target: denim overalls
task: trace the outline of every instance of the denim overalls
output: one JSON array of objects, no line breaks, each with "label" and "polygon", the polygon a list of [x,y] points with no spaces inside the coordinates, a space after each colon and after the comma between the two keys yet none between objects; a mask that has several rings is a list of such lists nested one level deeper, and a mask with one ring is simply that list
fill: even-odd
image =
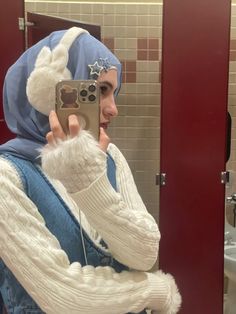
[{"label": "denim overalls", "polygon": [[[37,207],[40,213],[44,218],[47,227],[50,231],[58,240],[63,250],[66,252],[71,263],[78,260],[82,266],[86,266],[86,257],[88,265],[99,266],[112,266],[118,273],[128,268],[117,261],[108,253],[102,250],[92,242],[84,230],[82,230],[83,234],[86,256],[84,256],[83,246],[79,224],[68,207],[54,188],[44,175],[38,166],[27,160],[8,154],[4,154],[1,156],[13,163],[21,178],[24,189],[27,195],[34,203]],[[37,305],[20,284],[0,258],[0,292],[8,314],[40,314],[44,313]],[[107,174],[110,182],[115,190],[116,189],[115,164],[113,159],[108,154],[107,163]],[[147,313],[144,310],[141,314]],[[2,312],[0,304],[0,313]],[[105,247],[106,245],[103,241]],[[1,295],[0,302],[1,304]]]}]

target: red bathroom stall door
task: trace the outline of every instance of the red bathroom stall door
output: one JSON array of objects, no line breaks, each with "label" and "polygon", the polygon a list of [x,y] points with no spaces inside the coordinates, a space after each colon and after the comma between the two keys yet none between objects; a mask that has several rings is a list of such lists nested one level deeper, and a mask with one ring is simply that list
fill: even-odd
[{"label": "red bathroom stall door", "polygon": [[33,26],[29,26],[28,29],[27,43],[27,47],[31,46],[54,31],[63,29],[67,29],[74,26],[80,27],[85,29],[89,31],[89,33],[99,40],[101,40],[101,29],[100,25],[90,24],[73,20],[58,17],[54,16],[49,16],[31,12],[27,12],[27,21],[33,24]]},{"label": "red bathroom stall door", "polygon": [[15,62],[18,57],[24,50],[25,44],[24,31],[20,30],[18,23],[18,18],[24,17],[24,0],[7,0],[2,3],[0,13],[0,33],[1,41],[0,58],[1,62],[0,73],[0,144],[4,142],[13,136],[7,128],[3,118],[2,95],[2,88],[6,72],[9,66]]},{"label": "red bathroom stall door", "polygon": [[181,314],[223,314],[223,286],[224,266],[223,255],[225,186],[221,181],[221,172],[225,171],[226,153],[226,128],[228,85],[230,13],[231,4],[229,0],[201,0],[197,1],[181,0],[165,0],[163,10],[162,94],[161,113],[161,173],[166,173],[166,184],[160,187],[160,228],[162,236],[160,247],[160,268],[173,274],[178,284],[183,300]]}]

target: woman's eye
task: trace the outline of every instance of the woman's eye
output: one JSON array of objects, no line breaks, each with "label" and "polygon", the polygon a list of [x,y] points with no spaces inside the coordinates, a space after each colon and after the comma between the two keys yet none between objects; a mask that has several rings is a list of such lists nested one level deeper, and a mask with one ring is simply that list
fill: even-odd
[{"label": "woman's eye", "polygon": [[108,90],[108,87],[106,86],[100,86],[100,90],[101,94],[105,94]]}]

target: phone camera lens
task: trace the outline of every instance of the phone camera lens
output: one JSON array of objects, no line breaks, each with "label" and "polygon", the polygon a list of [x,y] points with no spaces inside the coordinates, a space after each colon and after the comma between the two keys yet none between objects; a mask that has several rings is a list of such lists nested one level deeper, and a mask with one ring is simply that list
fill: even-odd
[{"label": "phone camera lens", "polygon": [[90,92],[94,92],[96,90],[96,86],[94,85],[90,85],[88,88],[88,89]]},{"label": "phone camera lens", "polygon": [[92,102],[95,101],[96,97],[93,95],[89,95],[88,99],[90,99],[88,100]]},{"label": "phone camera lens", "polygon": [[87,96],[87,91],[85,90],[81,90],[80,95],[83,97]]}]

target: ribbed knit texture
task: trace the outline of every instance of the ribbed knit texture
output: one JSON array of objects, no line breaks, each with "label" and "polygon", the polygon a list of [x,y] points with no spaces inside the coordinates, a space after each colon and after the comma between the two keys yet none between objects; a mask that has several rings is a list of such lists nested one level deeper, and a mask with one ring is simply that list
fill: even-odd
[{"label": "ribbed knit texture", "polygon": [[[25,195],[18,175],[13,167],[9,165],[7,161],[0,159],[0,256],[26,290],[46,313],[61,314],[67,313],[100,314],[123,314],[129,312],[140,312],[144,307],[159,310],[164,314],[176,314],[180,303],[180,298],[173,280],[160,272],[152,274],[140,271],[116,273],[109,267],[97,267],[87,266],[83,267],[78,263],[70,264],[65,252],[61,249],[57,240],[45,226],[44,221],[33,203]],[[89,233],[91,238],[98,232],[105,238],[110,238],[108,245],[110,250],[114,256],[118,256],[121,262],[133,268],[142,269],[149,269],[156,259],[158,242],[160,237],[158,229],[154,220],[147,212],[137,192],[128,166],[120,152],[114,145],[110,145],[109,149],[117,165],[117,174],[118,194],[112,189],[104,172],[100,173],[97,179],[84,190],[73,194],[73,198],[81,208],[87,231],[97,230]],[[59,182],[51,180],[58,191],[70,206],[74,215],[78,218],[78,207],[66,193],[65,189]],[[128,191],[124,192],[120,187],[126,184],[126,180],[128,185]],[[174,304],[172,300],[179,300],[178,304]]]},{"label": "ribbed knit texture", "polygon": [[54,146],[46,145],[42,151],[42,166],[46,173],[53,178],[60,180],[70,193],[79,191],[86,188],[98,178],[102,173],[106,171],[106,154],[99,148],[98,143],[88,131],[81,130],[79,136],[65,141],[61,141],[58,145]]}]

